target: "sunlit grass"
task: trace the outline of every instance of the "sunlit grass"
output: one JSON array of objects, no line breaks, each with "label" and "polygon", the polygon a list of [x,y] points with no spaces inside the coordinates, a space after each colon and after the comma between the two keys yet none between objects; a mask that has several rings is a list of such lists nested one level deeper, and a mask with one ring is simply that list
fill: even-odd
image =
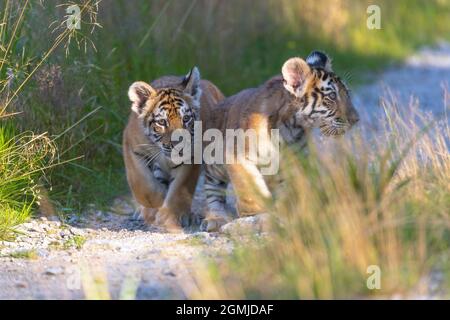
[{"label": "sunlit grass", "polygon": [[43,175],[44,169],[50,166],[55,156],[56,150],[50,139],[45,134],[39,135],[34,135],[31,133],[17,134],[10,123],[0,123],[0,239],[4,239],[11,235],[11,228],[16,225],[24,221],[29,217],[36,202],[39,203],[40,195],[40,180]]},{"label": "sunlit grass", "polygon": [[9,257],[17,259],[18,259],[37,260],[39,257],[38,252],[34,249],[31,249],[27,250],[21,250],[13,252],[9,254]]},{"label": "sunlit grass", "polygon": [[[404,297],[445,297],[449,296],[450,202],[450,134],[448,119],[444,116],[436,123],[414,106],[394,107],[395,103],[389,101],[385,103],[386,115],[383,129],[368,135],[356,131],[347,138],[311,143],[309,156],[287,152],[283,155],[284,181],[275,203],[268,204],[273,216],[273,229],[267,242],[239,248],[227,261],[200,270],[197,275],[198,287],[189,293],[192,298],[257,298],[288,299],[387,297],[399,294]],[[369,290],[366,283],[369,276],[367,268],[376,264],[381,270],[381,289]],[[445,276],[433,290],[429,277],[441,272]]]},{"label": "sunlit grass", "polygon": [[[58,135],[50,136],[47,132],[50,128],[38,128],[42,134],[33,133],[36,127],[30,125],[35,121],[26,121],[31,119],[32,109],[29,102],[29,94],[24,90],[33,78],[60,46],[65,45],[67,51],[70,44],[70,40],[75,38],[78,43],[82,40],[78,33],[74,35],[74,31],[67,28],[54,35],[54,39],[48,42],[45,50],[35,55],[31,47],[26,45],[26,37],[25,30],[30,19],[30,13],[40,4],[27,1],[20,2],[7,0],[0,4],[0,138],[0,239],[10,239],[13,235],[13,227],[29,218],[36,207],[41,204],[41,211],[54,214],[53,206],[44,187],[47,182],[45,178],[47,172],[58,164],[62,164],[71,160],[61,161],[57,156],[57,149],[56,144],[58,139],[73,128],[74,124],[65,127],[63,132]],[[90,24],[96,26],[95,17],[90,12],[96,8],[96,2],[87,0],[80,2],[80,10],[91,17]],[[54,113],[50,113],[45,121],[50,121]],[[54,86],[56,82],[46,83],[47,86]]]},{"label": "sunlit grass", "polygon": [[30,217],[31,213],[32,205],[24,203],[21,208],[15,208],[8,204],[4,204],[0,205],[0,240],[13,240],[14,236],[13,227],[26,221]]}]

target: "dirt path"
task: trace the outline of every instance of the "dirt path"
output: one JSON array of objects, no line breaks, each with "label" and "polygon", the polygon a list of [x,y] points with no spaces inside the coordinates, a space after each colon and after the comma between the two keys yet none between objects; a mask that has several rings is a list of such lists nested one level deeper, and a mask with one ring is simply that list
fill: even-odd
[{"label": "dirt path", "polygon": [[[140,299],[185,298],[192,283],[190,272],[196,269],[197,263],[205,258],[219,259],[234,249],[232,243],[226,234],[211,234],[193,231],[183,234],[166,234],[147,227],[133,215],[134,209],[126,199],[117,199],[110,212],[92,211],[85,214],[81,218],[71,217],[66,224],[45,219],[34,219],[18,228],[22,233],[15,242],[0,242],[0,299],[66,299],[90,297],[102,286],[97,286],[93,289],[82,290],[82,280],[91,275],[100,284],[105,277],[111,297],[115,299],[136,288],[136,297]],[[374,115],[379,111],[378,102],[385,86],[390,87],[402,102],[407,102],[412,93],[419,98],[422,107],[438,115],[443,109],[443,97],[442,84],[450,82],[450,44],[442,44],[436,47],[424,49],[408,59],[403,66],[388,70],[378,76],[374,83],[360,88],[355,93],[355,105],[366,114],[361,125],[373,124]],[[244,224],[254,226],[259,222],[251,217],[234,222],[229,230]],[[202,208],[202,196],[200,191],[196,196],[196,208]]]},{"label": "dirt path", "polygon": [[[429,112],[436,116],[441,117],[444,112],[444,88],[450,89],[450,43],[443,42],[434,47],[426,47],[406,59],[402,66],[389,69],[377,76],[371,84],[358,88],[354,94],[354,103],[358,110],[362,116],[361,126],[373,126],[376,118],[383,111],[380,105],[380,97],[385,97],[392,94],[399,106],[407,106],[411,101],[411,99],[417,99],[421,109]],[[447,97],[447,109],[450,104],[449,97]]]},{"label": "dirt path", "polygon": [[212,257],[228,252],[232,248],[229,240],[225,237],[207,233],[165,234],[147,227],[139,220],[133,218],[133,208],[126,204],[123,200],[119,200],[114,209],[109,212],[91,212],[83,219],[73,219],[67,225],[41,218],[25,224],[18,229],[26,234],[18,237],[16,243],[4,246],[0,260],[0,299],[11,298],[36,298],[41,299],[68,298],[83,298],[84,294],[81,285],[83,276],[102,277],[102,273],[106,272],[107,281],[112,298],[118,298],[127,280],[138,281],[137,297],[144,299],[169,298],[184,298],[185,294],[181,282],[189,279],[189,270],[195,267],[195,263],[199,258]]},{"label": "dirt path", "polygon": [[[133,201],[129,198],[116,199],[110,210],[106,212],[92,209],[80,216],[72,216],[63,224],[58,219],[36,218],[18,227],[19,235],[14,242],[0,242],[0,299],[79,299],[95,297],[99,290],[102,296],[117,299],[123,296],[122,292],[134,292],[131,297],[141,299],[187,298],[194,282],[192,277],[200,263],[212,259],[219,259],[234,250],[229,234],[239,232],[244,228],[257,230],[259,221],[256,217],[239,219],[227,225],[224,233],[214,233],[198,232],[198,227],[181,234],[163,233],[156,229],[148,226],[136,215]],[[200,184],[194,200],[194,211],[199,212],[203,206],[203,198]],[[100,282],[92,288],[85,287],[83,278],[88,282]]]}]

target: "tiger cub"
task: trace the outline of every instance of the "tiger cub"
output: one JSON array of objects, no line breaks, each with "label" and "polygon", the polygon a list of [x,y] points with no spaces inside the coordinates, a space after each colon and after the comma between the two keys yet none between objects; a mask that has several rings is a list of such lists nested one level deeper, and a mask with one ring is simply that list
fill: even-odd
[{"label": "tiger cub", "polygon": [[150,84],[143,82],[136,82],[131,85],[128,92],[132,111],[123,134],[123,153],[128,183],[135,199],[141,205],[141,214],[147,223],[161,226],[167,230],[176,232],[181,230],[182,222],[188,220],[191,214],[191,206],[192,198],[200,171],[200,166],[195,164],[175,164],[171,159],[171,154],[174,144],[171,140],[172,133],[178,129],[187,129],[193,136],[194,128],[194,121],[200,118],[200,108],[210,108],[225,98],[220,90],[213,84],[206,80],[201,80],[198,69],[194,67],[185,77],[165,76],[154,81]]},{"label": "tiger cub", "polygon": [[[259,87],[245,90],[233,96],[227,98],[216,106],[208,105],[209,113],[217,116],[205,123],[206,127],[220,129],[224,136],[227,129],[253,129],[267,138],[263,141],[270,141],[271,129],[278,129],[281,142],[285,144],[304,144],[306,133],[315,127],[319,127],[323,135],[342,135],[358,121],[358,114],[353,105],[347,87],[333,71],[330,58],[322,52],[314,51],[305,60],[297,57],[291,58],[284,63],[281,76],[275,76]],[[208,207],[205,219],[200,227],[205,231],[215,231],[233,218],[225,209],[225,197],[227,185],[231,181],[236,197],[238,215],[243,216],[264,212],[264,206],[259,196],[270,199],[272,195],[265,178],[262,174],[257,163],[248,162],[242,163],[237,162],[233,164],[214,164],[206,165],[205,176],[205,189]]]}]

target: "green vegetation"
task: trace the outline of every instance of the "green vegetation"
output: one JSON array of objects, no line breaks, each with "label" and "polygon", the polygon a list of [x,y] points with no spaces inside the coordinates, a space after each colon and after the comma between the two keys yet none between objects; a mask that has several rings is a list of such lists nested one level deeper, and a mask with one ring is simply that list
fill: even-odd
[{"label": "green vegetation", "polygon": [[37,135],[30,133],[16,134],[14,129],[10,123],[2,122],[0,125],[0,239],[5,239],[12,236],[10,227],[25,221],[32,213],[33,204],[40,199],[39,179],[43,176],[43,170],[51,164],[55,149],[51,142],[45,134]]},{"label": "green vegetation", "polygon": [[78,235],[76,235],[66,241],[63,246],[64,249],[76,248],[76,249],[80,250],[83,246],[87,239],[86,238],[86,237]]},{"label": "green vegetation", "polygon": [[[39,72],[54,51],[63,43],[69,43],[74,37],[80,44],[83,39],[80,35],[67,28],[56,34],[54,39],[48,42],[48,47],[37,55],[32,51],[36,48],[28,44],[26,32],[34,7],[30,1],[17,2],[8,0],[0,4],[1,21],[0,26],[0,157],[0,239],[10,239],[13,235],[13,226],[26,220],[32,212],[36,203],[44,211],[54,210],[48,198],[46,188],[46,173],[56,165],[66,162],[59,160],[56,144],[61,137],[73,127],[67,126],[64,131],[57,135],[50,136],[52,116],[51,112],[45,113],[45,108],[41,109],[40,114],[33,114],[30,109],[39,100],[31,90],[24,91],[25,87],[31,84],[33,76],[37,76],[36,84],[46,80],[39,76]],[[47,128],[41,127],[39,131],[35,130],[33,123],[46,123]],[[92,10],[87,3],[81,6],[84,11]],[[54,82],[46,83],[46,87],[52,87]],[[39,135],[33,132],[45,132]]]},{"label": "green vegetation", "polygon": [[35,249],[32,249],[28,250],[19,250],[14,252],[9,255],[11,258],[22,259],[35,260],[39,257],[37,252]]},{"label": "green vegetation", "polygon": [[195,235],[195,236],[177,241],[178,244],[182,244],[190,246],[203,246],[206,244],[203,237],[199,235]]}]

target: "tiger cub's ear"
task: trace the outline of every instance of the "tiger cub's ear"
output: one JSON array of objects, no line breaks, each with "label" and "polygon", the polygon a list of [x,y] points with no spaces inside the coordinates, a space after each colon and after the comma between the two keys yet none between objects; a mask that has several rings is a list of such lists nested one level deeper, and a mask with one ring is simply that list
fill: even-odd
[{"label": "tiger cub's ear", "polygon": [[139,115],[140,115],[147,101],[151,96],[156,94],[156,90],[147,83],[139,81],[132,84],[129,89],[128,94],[129,98],[132,103],[132,110]]},{"label": "tiger cub's ear", "polygon": [[300,97],[303,95],[304,85],[306,81],[307,76],[309,75],[311,70],[308,64],[301,58],[295,57],[296,58],[291,58],[285,62],[282,68],[282,73],[284,80],[284,86],[289,92],[298,97]]},{"label": "tiger cub's ear", "polygon": [[332,67],[331,58],[323,52],[319,51],[313,51],[306,59],[306,61],[310,66],[318,68],[321,68],[328,72],[333,72]]},{"label": "tiger cub's ear", "polygon": [[200,86],[200,73],[197,67],[193,67],[189,72],[185,77],[184,76],[183,83],[184,87],[185,85],[184,92],[192,96],[194,101],[194,105],[198,108],[200,104],[200,100],[202,92]]}]

